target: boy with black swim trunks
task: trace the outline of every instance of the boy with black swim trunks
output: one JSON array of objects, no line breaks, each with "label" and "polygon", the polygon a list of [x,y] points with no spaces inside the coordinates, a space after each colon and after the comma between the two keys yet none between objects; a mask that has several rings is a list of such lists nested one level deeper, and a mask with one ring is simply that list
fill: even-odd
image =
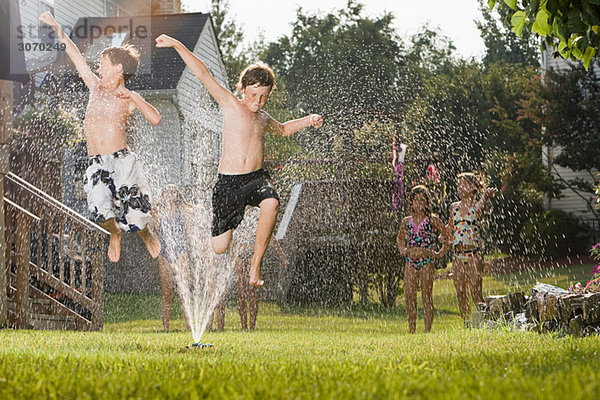
[{"label": "boy with black swim trunks", "polygon": [[264,133],[269,132],[279,136],[289,136],[309,126],[320,127],[323,123],[322,117],[315,114],[280,124],[262,109],[265,105],[272,90],[275,86],[275,78],[272,70],[262,62],[249,66],[243,73],[237,86],[243,96],[241,100],[215,80],[204,63],[180,42],[166,35],[160,35],[156,40],[156,47],[173,47],[198,79],[202,82],[207,90],[222,108],[223,116],[222,156],[219,165],[219,174],[213,196],[213,212],[212,247],[216,254],[225,253],[231,241],[233,229],[237,227],[243,218],[246,205],[260,206],[260,215],[255,237],[254,253],[250,263],[249,282],[251,286],[262,286],[263,282],[260,278],[260,266],[275,224],[279,202],[278,196],[270,181],[268,172],[263,169],[264,141]]}]

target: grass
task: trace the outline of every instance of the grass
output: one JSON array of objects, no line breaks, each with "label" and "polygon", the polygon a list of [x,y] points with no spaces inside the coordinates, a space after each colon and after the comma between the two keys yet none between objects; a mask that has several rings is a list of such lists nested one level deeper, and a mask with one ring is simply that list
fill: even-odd
[{"label": "grass", "polygon": [[[339,311],[307,310],[283,311],[273,304],[261,303],[257,331],[241,332],[236,311],[228,306],[225,332],[207,332],[202,340],[216,346],[202,350],[188,350],[183,347],[192,341],[180,318],[172,323],[173,332],[160,332],[159,296],[107,296],[104,332],[0,331],[0,398],[61,398],[204,398],[219,399],[254,398],[343,399],[416,398],[549,399],[554,398],[595,399],[600,391],[600,341],[597,337],[580,339],[501,330],[465,330],[458,314],[452,281],[440,280],[435,283],[436,316],[433,333],[409,335],[403,305],[390,310],[360,307]],[[518,289],[528,291],[537,278],[553,284],[586,277],[589,266],[560,268],[550,277],[546,271],[520,276],[486,277],[484,287],[488,293],[504,293]],[[417,325],[422,332],[423,321],[421,315]]]}]

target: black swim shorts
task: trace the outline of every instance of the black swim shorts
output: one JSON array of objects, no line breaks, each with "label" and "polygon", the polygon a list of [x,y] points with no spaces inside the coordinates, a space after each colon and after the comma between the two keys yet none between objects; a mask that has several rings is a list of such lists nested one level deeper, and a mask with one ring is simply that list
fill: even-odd
[{"label": "black swim shorts", "polygon": [[270,181],[270,176],[266,169],[262,169],[246,174],[233,175],[219,174],[214,189],[212,198],[213,214],[212,237],[218,236],[231,229],[235,229],[241,222],[247,205],[258,207],[261,201],[270,198],[279,199],[275,189]]}]

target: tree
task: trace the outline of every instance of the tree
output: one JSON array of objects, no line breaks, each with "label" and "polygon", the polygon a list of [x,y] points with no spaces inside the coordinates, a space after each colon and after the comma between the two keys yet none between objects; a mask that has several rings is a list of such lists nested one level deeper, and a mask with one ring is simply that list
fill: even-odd
[{"label": "tree", "polygon": [[223,59],[229,79],[230,87],[234,89],[239,77],[240,73],[248,63],[247,49],[240,48],[244,35],[242,30],[233,20],[229,18],[229,4],[228,0],[211,0],[211,12],[212,20],[219,45],[222,53]]},{"label": "tree", "polygon": [[[362,6],[350,0],[346,8],[323,16],[306,14],[300,8],[297,12],[297,20],[293,23],[292,34],[281,38],[267,47],[261,58],[276,69],[278,79],[284,82],[287,88],[286,107],[298,115],[313,112],[324,114],[326,126],[317,132],[311,132],[311,142],[303,141],[304,147],[313,153],[327,154],[331,149],[334,137],[341,134],[346,142],[351,141],[351,132],[376,119],[386,121],[396,116],[398,101],[396,89],[400,79],[402,47],[392,25],[393,15],[387,14],[375,19],[361,17]],[[320,144],[315,151],[315,143]],[[304,137],[301,133],[300,140]]]},{"label": "tree", "polygon": [[559,151],[552,163],[577,171],[583,172],[590,178],[586,181],[580,178],[567,180],[554,170],[555,174],[562,183],[585,201],[590,211],[600,224],[600,212],[594,206],[593,196],[596,171],[600,170],[600,79],[596,64],[592,64],[587,72],[581,65],[573,65],[571,70],[563,71],[547,70],[543,85],[539,84],[524,107],[525,117],[536,121],[544,127],[543,141],[545,145]]},{"label": "tree", "polygon": [[483,65],[488,66],[497,62],[505,62],[511,64],[518,64],[524,66],[539,66],[539,51],[537,42],[530,32],[525,31],[521,37],[515,35],[512,30],[512,26],[507,22],[507,10],[504,8],[497,8],[498,15],[494,15],[487,5],[484,4],[484,0],[479,0],[479,8],[482,15],[483,21],[475,21],[480,33],[486,47],[486,53],[483,59]]},{"label": "tree", "polygon": [[545,39],[542,44],[542,50],[546,46],[557,47],[559,55],[566,59],[581,60],[587,68],[600,49],[600,0],[506,0],[502,1],[488,0],[489,9],[499,8],[506,11],[506,19],[513,26],[513,30],[518,36],[522,36],[527,31]]}]

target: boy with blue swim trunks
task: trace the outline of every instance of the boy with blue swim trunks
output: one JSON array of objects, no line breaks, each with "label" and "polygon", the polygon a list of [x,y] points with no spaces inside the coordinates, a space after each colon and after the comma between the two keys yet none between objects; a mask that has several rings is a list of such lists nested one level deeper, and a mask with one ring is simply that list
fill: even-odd
[{"label": "boy with blue swim trunks", "polygon": [[101,54],[97,76],[91,69],[77,47],[57,23],[51,13],[45,12],[39,17],[40,21],[52,27],[65,48],[79,75],[89,90],[89,99],[83,125],[89,159],[84,181],[84,189],[87,195],[88,207],[93,216],[93,220],[109,231],[111,235],[108,253],[109,260],[116,263],[120,259],[121,245],[121,230],[138,233],[152,257],[156,258],[160,251],[160,242],[145,228],[151,219],[150,190],[137,161],[137,155],[131,151],[127,145],[125,130],[128,119],[136,109],[151,123],[155,125],[159,123],[161,118],[156,109],[138,94],[127,89],[124,84],[137,70],[140,56],[132,46],[120,46],[107,48]]}]

